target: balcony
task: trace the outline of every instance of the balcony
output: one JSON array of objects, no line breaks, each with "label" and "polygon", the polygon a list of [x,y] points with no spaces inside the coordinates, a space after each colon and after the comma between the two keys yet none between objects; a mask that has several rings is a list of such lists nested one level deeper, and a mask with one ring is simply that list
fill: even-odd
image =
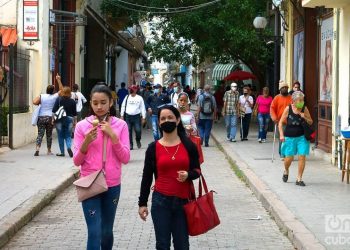
[{"label": "balcony", "polygon": [[323,6],[326,8],[340,8],[345,7],[345,6],[350,4],[349,0],[302,0],[302,6],[305,7],[314,8],[318,6]]}]

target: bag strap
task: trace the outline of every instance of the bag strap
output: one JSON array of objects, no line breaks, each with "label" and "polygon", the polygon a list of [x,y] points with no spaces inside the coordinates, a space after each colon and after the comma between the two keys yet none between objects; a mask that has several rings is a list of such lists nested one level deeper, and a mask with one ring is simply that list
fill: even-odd
[{"label": "bag strap", "polygon": [[107,138],[104,134],[103,152],[102,163],[102,169],[105,169],[106,157],[106,152],[107,142]]},{"label": "bag strap", "polygon": [[126,110],[129,96],[128,94],[126,97],[126,99],[124,111],[124,117],[126,114]]},{"label": "bag strap", "polygon": [[[208,190],[206,182],[201,172],[199,179],[198,188],[198,198],[202,196],[203,194],[203,187],[204,189],[204,194],[208,193]],[[196,199],[196,195],[194,186],[193,181],[191,181],[190,186],[190,194],[189,199],[192,200]]]}]

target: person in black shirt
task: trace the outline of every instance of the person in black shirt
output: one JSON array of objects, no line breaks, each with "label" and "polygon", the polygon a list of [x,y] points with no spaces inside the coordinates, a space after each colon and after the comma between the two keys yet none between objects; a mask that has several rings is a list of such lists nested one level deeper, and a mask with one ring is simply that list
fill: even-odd
[{"label": "person in black shirt", "polygon": [[145,106],[146,104],[146,109],[148,113],[151,118],[152,124],[153,136],[155,141],[161,138],[160,134],[158,122],[158,115],[157,117],[159,107],[169,103],[170,101],[169,97],[161,92],[162,88],[163,87],[159,84],[158,84],[154,86],[154,94],[150,95],[147,100]]},{"label": "person in black shirt", "polygon": [[[295,91],[292,96],[292,104],[286,107],[279,122],[280,141],[282,142],[281,149],[281,154],[285,156],[284,163],[285,171],[282,178],[284,182],[287,182],[289,173],[289,167],[290,167],[294,157],[294,155],[298,155],[298,174],[296,184],[300,186],[305,186],[305,184],[302,180],[302,176],[305,168],[306,157],[309,153],[310,142],[305,138],[304,132],[303,121],[310,125],[313,123],[312,119],[310,115],[309,111],[305,105],[304,100],[304,94],[300,91]],[[287,125],[283,131],[283,125],[285,122]]]},{"label": "person in black shirt", "polygon": [[59,146],[61,152],[55,155],[58,156],[65,156],[64,151],[64,142],[66,142],[67,150],[70,157],[73,157],[73,153],[71,149],[72,141],[71,136],[73,129],[77,122],[77,116],[76,105],[75,101],[71,97],[71,89],[68,87],[63,87],[61,92],[61,96],[57,99],[52,110],[54,116],[54,114],[62,105],[66,114],[66,115],[59,119],[55,119],[55,124],[58,136],[58,140]]}]

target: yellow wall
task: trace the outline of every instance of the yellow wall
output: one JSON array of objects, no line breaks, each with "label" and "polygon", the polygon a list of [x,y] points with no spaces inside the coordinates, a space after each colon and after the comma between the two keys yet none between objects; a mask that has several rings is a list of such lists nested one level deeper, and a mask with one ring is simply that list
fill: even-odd
[{"label": "yellow wall", "polygon": [[285,68],[286,66],[285,73],[286,71],[285,79],[286,83],[288,83],[291,89],[293,77],[292,79],[293,73],[293,44],[294,40],[293,35],[293,11],[294,9],[292,4],[291,1],[288,1],[288,8],[287,13],[288,11],[287,22],[289,27],[289,31],[287,32],[285,37],[286,41],[286,61]]}]

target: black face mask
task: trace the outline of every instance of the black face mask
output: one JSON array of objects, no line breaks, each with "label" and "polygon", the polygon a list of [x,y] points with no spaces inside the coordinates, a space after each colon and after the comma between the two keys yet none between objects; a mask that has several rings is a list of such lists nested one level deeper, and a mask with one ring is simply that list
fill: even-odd
[{"label": "black face mask", "polygon": [[245,92],[243,94],[246,96],[249,94]]},{"label": "black face mask", "polygon": [[286,96],[288,96],[289,92],[288,94],[288,91],[283,91],[282,90],[281,95]]},{"label": "black face mask", "polygon": [[160,126],[160,127],[162,130],[163,131],[166,133],[171,133],[175,130],[177,126],[176,122],[173,122],[167,121],[163,123]]}]

